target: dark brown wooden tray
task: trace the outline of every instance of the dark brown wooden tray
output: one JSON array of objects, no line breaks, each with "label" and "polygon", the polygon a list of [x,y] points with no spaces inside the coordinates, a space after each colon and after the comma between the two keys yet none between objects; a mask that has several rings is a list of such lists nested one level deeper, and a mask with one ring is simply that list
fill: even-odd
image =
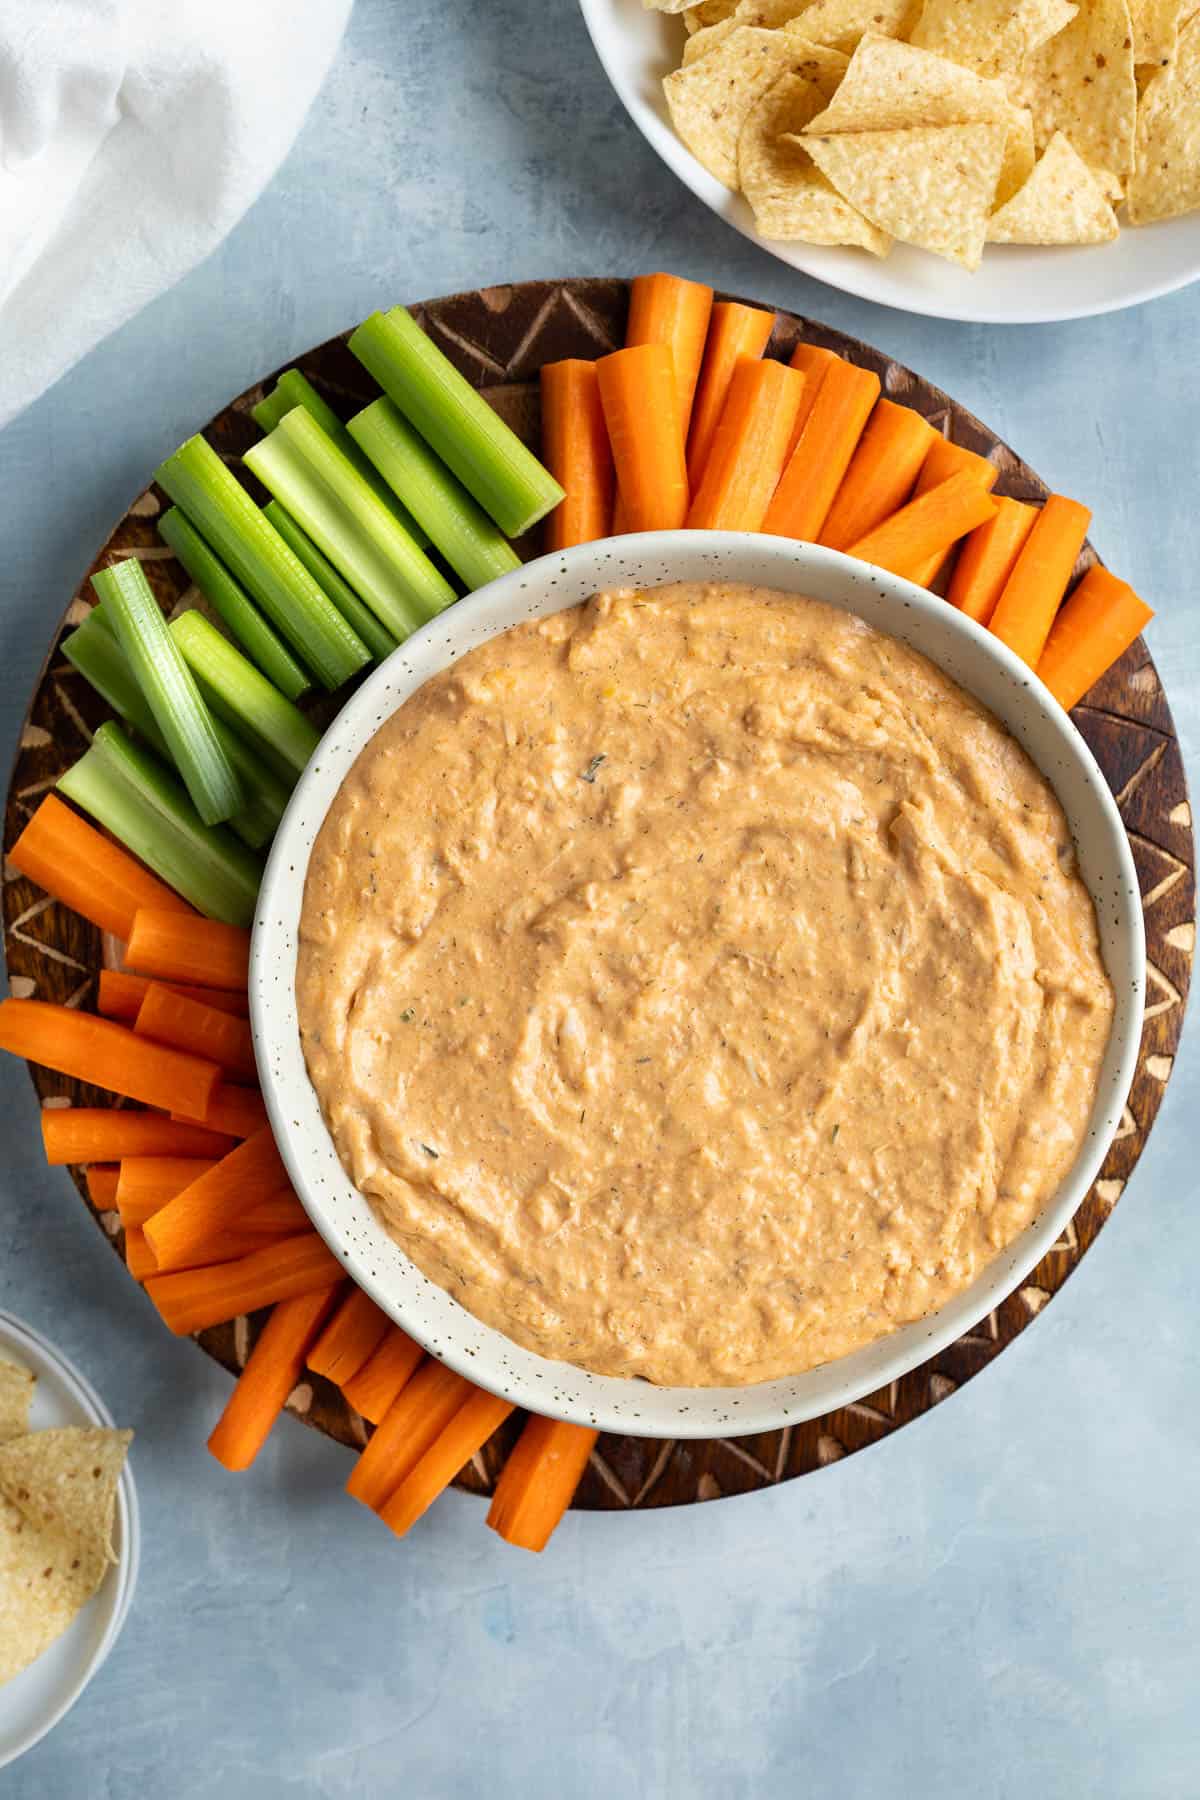
[{"label": "dark brown wooden tray", "polygon": [[[1132,1173],[1158,1111],[1179,1040],[1195,940],[1192,826],[1183,766],[1167,701],[1149,653],[1139,641],[1074,714],[1118,801],[1141,878],[1149,963],[1149,995],[1143,1043],[1128,1108],[1098,1180],[1064,1235],[1026,1282],[976,1330],[888,1389],[807,1425],[739,1441],[679,1442],[605,1436],[575,1500],[579,1507],[615,1509],[679,1504],[752,1490],[805,1474],[881,1439],[954,1392],[1005,1348],[1058,1290],[1096,1238]],[[538,435],[536,373],[544,362],[568,356],[594,358],[621,343],[629,289],[622,279],[524,283],[460,294],[414,309],[450,358],[532,443]],[[83,749],[105,710],[58,652],[62,632],[83,617],[92,602],[86,576],[66,610],[30,704],[6,800],[5,847],[11,845],[40,798]],[[102,958],[101,934],[5,866],[5,945],[12,992],[89,1005]],[[888,396],[916,408],[951,438],[992,457],[1001,471],[996,491],[1036,500],[1047,487],[995,434],[941,392],[883,354],[817,323],[779,314],[770,353],[786,357],[799,339],[820,343],[879,373]],[[165,607],[172,607],[186,589],[186,577],[154,531],[164,496],[152,487],[137,497],[97,556],[92,570],[119,557],[138,556]],[[298,365],[343,415],[373,396],[369,379],[338,337],[298,359]],[[364,1424],[328,1383],[316,1378],[299,1386],[289,1404],[309,1424],[351,1446],[365,1441]],[[263,393],[261,385],[241,395],[204,428],[231,463],[259,436],[248,410]],[[232,1371],[242,1366],[252,1339],[252,1320],[200,1334],[200,1347]],[[45,1105],[109,1103],[109,1097],[34,1067],[30,1074]],[[487,1491],[506,1446],[501,1436],[464,1473],[460,1486]],[[123,1243],[115,1213],[97,1219],[118,1253]],[[82,1170],[74,1182],[87,1203]],[[1096,559],[1087,548],[1079,568]]]}]

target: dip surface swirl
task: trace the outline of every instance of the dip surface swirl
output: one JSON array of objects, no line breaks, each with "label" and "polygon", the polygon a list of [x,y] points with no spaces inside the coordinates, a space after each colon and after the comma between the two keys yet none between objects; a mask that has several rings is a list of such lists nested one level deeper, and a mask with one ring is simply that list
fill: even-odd
[{"label": "dip surface swirl", "polygon": [[341,787],[312,852],[304,899],[297,990],[306,1063],[345,1168],[415,1264],[474,1313],[528,1348],[604,1373],[680,1385],[742,1384],[799,1372],[849,1352],[946,1303],[1037,1216],[1074,1160],[1085,1131],[1113,1011],[1090,896],[1077,873],[1065,817],[1049,785],[997,721],[917,653],[859,621],[813,600],[738,585],[682,585],[614,594],[505,632],[423,685],[376,734]]}]

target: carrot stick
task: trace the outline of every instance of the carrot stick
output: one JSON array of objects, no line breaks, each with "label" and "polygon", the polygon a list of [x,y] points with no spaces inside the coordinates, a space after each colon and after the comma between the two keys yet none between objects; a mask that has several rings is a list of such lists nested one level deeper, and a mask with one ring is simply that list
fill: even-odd
[{"label": "carrot stick", "polygon": [[763,521],[763,532],[816,542],[881,389],[877,375],[837,358],[821,379],[810,412]]},{"label": "carrot stick", "polygon": [[[1000,475],[997,466],[987,458],[937,434],[918,476],[913,497],[919,497],[963,470],[972,470],[990,493]],[[911,578],[917,586],[931,587],[941,571],[946,560],[945,553],[938,552],[912,573]]]},{"label": "carrot stick", "polygon": [[353,1287],[307,1354],[308,1369],[340,1386],[357,1374],[391,1329],[390,1320],[363,1289]]},{"label": "carrot stick", "polygon": [[936,435],[932,426],[913,409],[882,398],[876,404],[831,507],[820,536],[820,543],[836,549],[843,549],[879,525],[910,498],[922,464]]},{"label": "carrot stick", "polygon": [[393,1326],[356,1373],[342,1383],[342,1392],[348,1403],[373,1424],[378,1424],[415,1371],[423,1355],[419,1346],[398,1327]]},{"label": "carrot stick", "polygon": [[688,483],[693,494],[699,489],[735,368],[741,361],[763,357],[775,323],[776,314],[733,302],[718,302],[713,306],[693,408],[687,446]]},{"label": "carrot stick", "polygon": [[57,1165],[147,1157],[219,1158],[233,1148],[233,1139],[195,1124],[183,1124],[160,1114],[130,1109],[73,1107],[44,1109],[41,1118],[43,1139],[48,1164]]},{"label": "carrot stick", "polygon": [[177,1335],[188,1335],[294,1296],[329,1287],[342,1277],[341,1265],[314,1231],[265,1246],[232,1262],[153,1276],[146,1284],[147,1291],[170,1330]]},{"label": "carrot stick", "polygon": [[473,1384],[433,1358],[426,1359],[402,1392],[393,1401],[371,1435],[346,1484],[346,1491],[371,1509],[377,1511],[413,1469],[471,1395],[478,1391]]},{"label": "carrot stick", "polygon": [[201,1112],[207,1106],[220,1074],[216,1065],[191,1055],[147,1043],[123,1025],[64,1006],[39,1001],[7,999],[0,1003],[0,1047],[39,1065],[90,1084],[166,1110],[176,1103]]},{"label": "carrot stick", "polygon": [[151,1276],[157,1273],[157,1263],[142,1227],[128,1226],[125,1230],[124,1252],[127,1269],[136,1282],[143,1283]]},{"label": "carrot stick", "polygon": [[161,983],[151,982],[139,1011],[134,1029],[139,1036],[189,1052],[216,1063],[226,1073],[253,1080],[256,1076],[256,1066],[250,1026],[246,1020],[175,993]]},{"label": "carrot stick", "polygon": [[826,374],[843,360],[830,350],[801,342],[793,352],[789,365],[806,376],[805,392],[794,428],[793,451],[807,422]]},{"label": "carrot stick", "polygon": [[247,983],[250,935],[245,929],[191,915],[184,916],[155,909],[139,908],[134,917],[125,956],[126,964],[136,972],[165,981],[243,991]]},{"label": "carrot stick", "polygon": [[[103,1016],[118,1019],[131,1024],[135,1021],[143,999],[151,983],[148,978],[121,971],[102,969],[99,974],[97,1009]],[[246,995],[210,988],[192,987],[179,984],[167,984],[172,992],[241,1017],[247,1016],[248,1004]]]},{"label": "carrot stick", "polygon": [[1063,496],[1051,495],[1046,501],[1020,553],[993,612],[988,628],[1031,667],[1035,669],[1045,646],[1056,613],[1085,540],[1092,514],[1088,508]]},{"label": "carrot stick", "polygon": [[1091,567],[1056,616],[1037,665],[1037,674],[1064,708],[1070,710],[1136,639],[1155,614],[1129,586],[1098,565]]},{"label": "carrot stick", "polygon": [[249,1239],[266,1237],[281,1238],[295,1235],[309,1228],[310,1220],[301,1202],[293,1192],[278,1192],[254,1206],[238,1221],[237,1230],[239,1236]]},{"label": "carrot stick", "polygon": [[997,504],[971,471],[962,471],[909,503],[847,549],[846,554],[912,580],[912,569],[920,567],[939,551],[943,557],[957,539],[992,516]]},{"label": "carrot stick", "polygon": [[89,1201],[95,1210],[102,1211],[115,1209],[119,1175],[119,1163],[93,1163],[85,1170]]},{"label": "carrot stick", "polygon": [[404,1536],[452,1481],[456,1474],[514,1410],[513,1402],[478,1389],[456,1413],[413,1469],[403,1479],[379,1511],[379,1516],[397,1536]]},{"label": "carrot stick", "polygon": [[675,373],[681,440],[686,443],[713,305],[713,288],[668,274],[657,273],[633,279],[625,340],[626,347],[662,345],[670,352]]},{"label": "carrot stick", "polygon": [[101,929],[127,940],[137,908],[146,906],[174,912],[180,919],[196,917],[187,903],[130,856],[128,852],[80,818],[55,795],[47,795],[9,852],[10,863],[22,874]]},{"label": "carrot stick", "polygon": [[[223,1082],[216,1089],[207,1109],[203,1125],[234,1139],[244,1139],[251,1136],[267,1123],[267,1111],[259,1089]],[[172,1117],[182,1119],[182,1115],[175,1113]]]},{"label": "carrot stick", "polygon": [[545,548],[552,551],[602,538],[610,534],[612,522],[614,471],[594,363],[577,358],[544,365],[540,372],[542,460],[564,489],[565,498],[546,519]]},{"label": "carrot stick", "polygon": [[671,352],[662,344],[645,344],[603,357],[595,364],[601,399],[619,487],[625,529],[630,532],[677,528],[684,524],[688,505],[688,485]]},{"label": "carrot stick", "polygon": [[157,1212],[145,1226],[161,1270],[167,1272],[204,1259],[204,1253],[216,1250],[225,1231],[240,1227],[241,1218],[260,1202],[287,1187],[287,1174],[268,1126],[237,1147]]},{"label": "carrot stick", "polygon": [[340,1283],[283,1301],[274,1307],[208,1440],[208,1450],[227,1470],[238,1471],[251,1465],[301,1375],[306,1351],[332,1309],[340,1291]]},{"label": "carrot stick", "polygon": [[981,625],[986,625],[996,609],[996,603],[1038,515],[1037,507],[1003,497],[996,501],[996,516],[982,525],[977,525],[959,552],[946,597],[950,604]]},{"label": "carrot stick", "polygon": [[599,1434],[597,1430],[531,1415],[497,1482],[485,1523],[509,1543],[534,1552],[541,1552],[568,1508]]},{"label": "carrot stick", "polygon": [[745,360],[735,368],[721,418],[710,449],[703,483],[691,503],[686,523],[692,528],[759,531],[783,469],[805,383],[804,375],[775,361]]},{"label": "carrot stick", "polygon": [[115,1201],[125,1227],[141,1227],[166,1204],[216,1165],[215,1161],[166,1155],[128,1156],[121,1161]]}]

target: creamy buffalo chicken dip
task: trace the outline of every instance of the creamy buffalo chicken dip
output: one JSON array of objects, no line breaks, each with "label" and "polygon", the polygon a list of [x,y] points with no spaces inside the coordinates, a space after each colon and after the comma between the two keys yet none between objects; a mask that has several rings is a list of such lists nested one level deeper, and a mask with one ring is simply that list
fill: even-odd
[{"label": "creamy buffalo chicken dip", "polygon": [[1064,815],[1046,781],[997,721],[917,653],[855,618],[811,600],[741,585],[684,585],[612,593],[503,633],[424,684],[374,736],[345,781],[317,839],[306,882],[297,986],[306,1063],[346,1170],[419,1269],[519,1344],[594,1371],[672,1384],[740,1384],[803,1371],[923,1316],[968,1284],[1042,1209],[1074,1158],[1084,1133],[1113,1011],[1091,900],[1077,872]]}]

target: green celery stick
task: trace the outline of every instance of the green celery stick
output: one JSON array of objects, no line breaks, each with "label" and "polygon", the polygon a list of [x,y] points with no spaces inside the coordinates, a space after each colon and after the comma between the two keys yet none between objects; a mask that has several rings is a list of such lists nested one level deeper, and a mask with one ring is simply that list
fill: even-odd
[{"label": "green celery stick", "polygon": [[179,508],[173,506],[159,519],[158,530],[191,579],[209,601],[235,639],[261,671],[287,698],[296,701],[312,686],[307,673],[243,589]]},{"label": "green celery stick", "polygon": [[211,705],[240,734],[248,734],[251,746],[259,750],[271,767],[295,778],[301,772],[319,743],[319,734],[299,710],[272,687],[255,667],[197,611],[188,611],[172,622],[169,630]]},{"label": "green celery stick", "polygon": [[403,306],[374,314],[353,333],[348,345],[408,420],[508,537],[518,537],[560,503],[565,494],[558,483],[434,344]]},{"label": "green celery stick", "polygon": [[380,477],[350,436],[344,423],[299,370],[290,369],[278,378],[275,389],[252,409],[252,416],[265,434],[273,430],[286,414],[297,406],[303,407],[369,483],[420,547],[425,547],[429,540],[416,521]]},{"label": "green celery stick", "polygon": [[219,740],[241,783],[245,798],[243,806],[228,822],[232,830],[253,849],[260,849],[268,843],[277,829],[294,785],[294,776],[284,778],[268,765],[252,746],[218,715],[213,713],[213,724]]},{"label": "green celery stick", "polygon": [[261,862],[225,828],[204,825],[181,784],[150,752],[133,743],[114,721],[100,726],[87,753],[59,780],[58,787],[207,917],[248,928],[251,923],[262,872]]},{"label": "green celery stick", "polygon": [[370,660],[368,650],[266,519],[256,503],[202,436],[193,436],[156,470],[157,480],[320,681],[331,690],[343,684]]},{"label": "green celery stick", "polygon": [[519,557],[494,523],[386,396],[373,403],[349,421],[347,430],[385,479],[420,521],[435,546],[470,591],[476,589],[522,565]]},{"label": "green celery stick", "polygon": [[322,587],[369,649],[376,660],[381,661],[397,647],[397,642],[337,571],[325,555],[278,501],[272,499],[263,510],[280,535]]},{"label": "green celery stick", "polygon": [[99,571],[92,579],[93,590],[105,607],[107,621],[148,704],[202,822],[209,826],[224,822],[238,812],[245,801],[241,785],[215,733],[211,717],[184,658],[170,636],[162,613],[139,561],[129,559]]},{"label": "green celery stick", "polygon": [[244,461],[326,555],[394,637],[401,640],[457,598],[452,587],[406,533],[368,485],[304,409],[296,408],[264,439],[245,454]]}]

